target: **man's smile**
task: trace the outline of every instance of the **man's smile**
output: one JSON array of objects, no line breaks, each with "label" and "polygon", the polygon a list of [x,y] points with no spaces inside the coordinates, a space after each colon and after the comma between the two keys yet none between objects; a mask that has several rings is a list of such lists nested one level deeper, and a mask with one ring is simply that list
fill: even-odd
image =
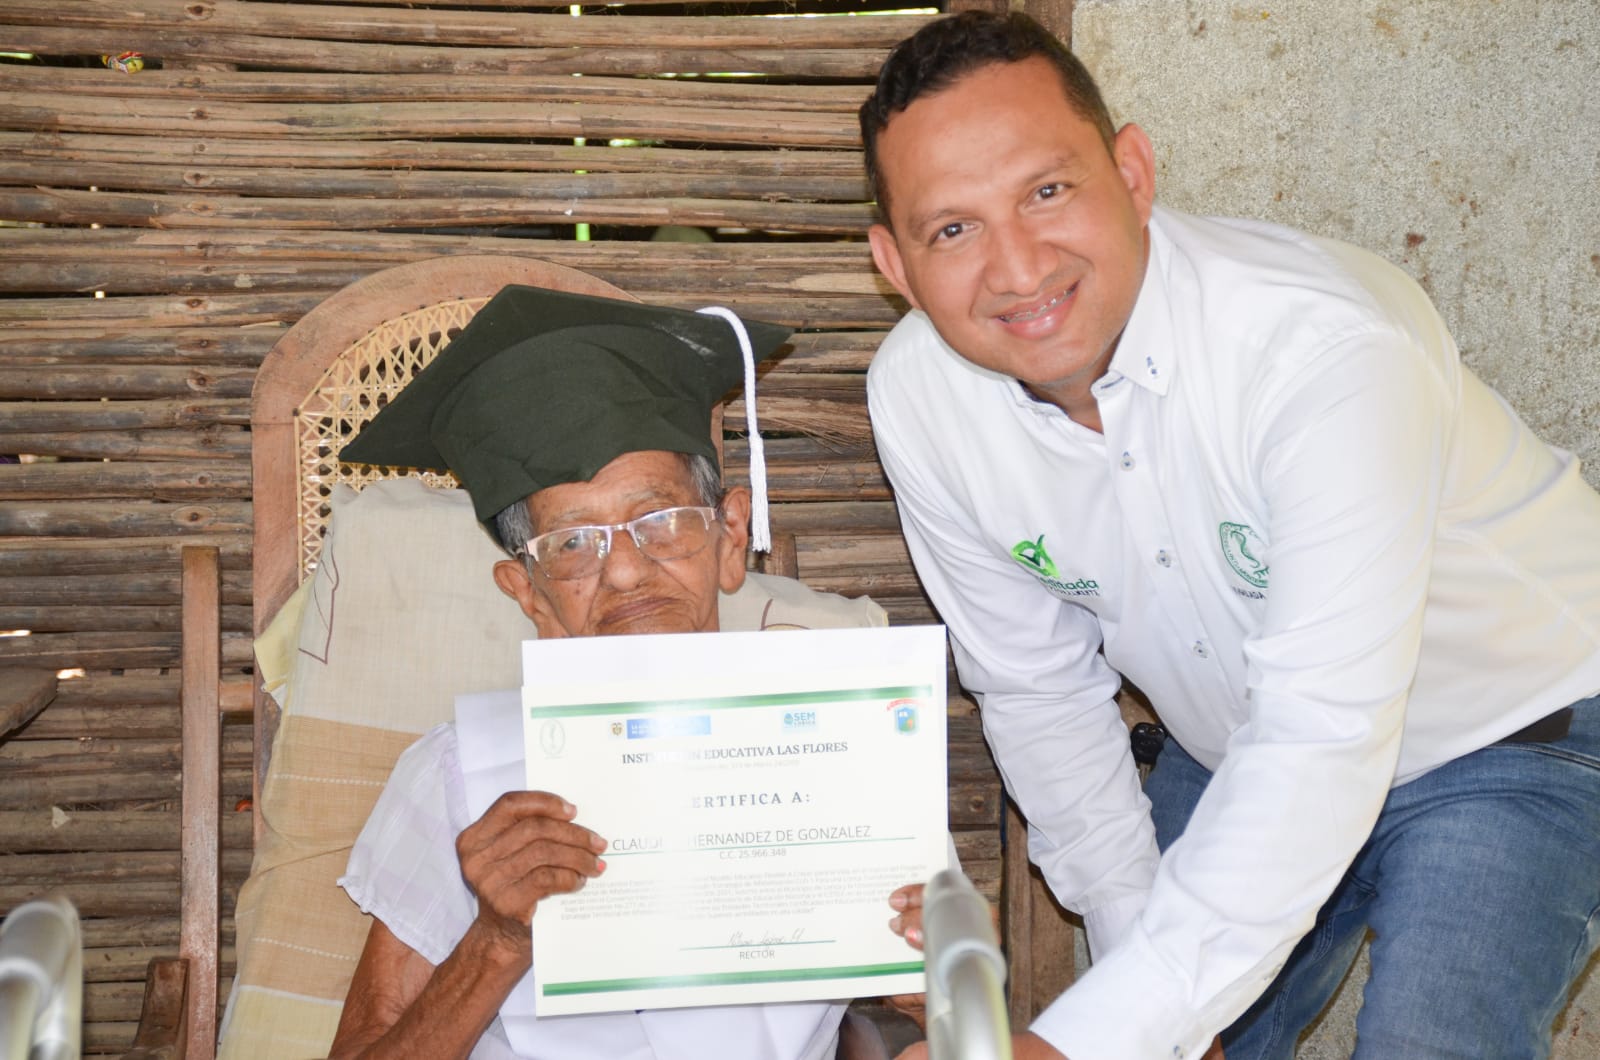
[{"label": "man's smile", "polygon": [[1021,324],[1038,320],[1051,312],[1068,300],[1076,292],[1077,283],[1052,297],[1031,307],[1020,309],[1009,313],[997,314],[997,319],[1006,324]]}]

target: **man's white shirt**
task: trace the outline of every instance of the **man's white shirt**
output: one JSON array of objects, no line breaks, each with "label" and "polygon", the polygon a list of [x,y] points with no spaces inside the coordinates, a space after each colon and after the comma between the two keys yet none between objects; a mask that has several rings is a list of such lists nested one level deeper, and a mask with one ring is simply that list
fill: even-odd
[{"label": "man's white shirt", "polygon": [[[1195,1056],[1264,990],[1366,839],[1389,788],[1502,737],[1600,688],[1600,498],[1583,483],[1573,456],[1539,442],[1495,393],[1462,366],[1447,329],[1423,292],[1396,267],[1357,249],[1266,224],[1194,218],[1158,208],[1150,226],[1151,255],[1136,307],[1107,374],[1095,385],[1103,436],[950,350],[919,311],[905,317],[882,345],[868,376],[872,421],[918,573],[951,632],[962,682],[977,695],[1001,772],[1030,822],[1030,852],[1060,900],[1084,915],[1096,965],[1037,1019],[1033,1029],[1074,1060]],[[1151,698],[1169,731],[1215,776],[1182,839],[1161,859],[1114,698],[1122,673]]]}]

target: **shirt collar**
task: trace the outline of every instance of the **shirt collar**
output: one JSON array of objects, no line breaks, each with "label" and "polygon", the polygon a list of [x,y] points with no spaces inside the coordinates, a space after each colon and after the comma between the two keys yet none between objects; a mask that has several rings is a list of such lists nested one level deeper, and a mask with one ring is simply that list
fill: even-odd
[{"label": "shirt collar", "polygon": [[1096,394],[1126,379],[1160,396],[1167,395],[1176,366],[1174,334],[1169,308],[1168,281],[1172,252],[1170,240],[1163,228],[1163,209],[1155,207],[1149,225],[1149,255],[1136,303],[1105,376],[1095,384]]}]

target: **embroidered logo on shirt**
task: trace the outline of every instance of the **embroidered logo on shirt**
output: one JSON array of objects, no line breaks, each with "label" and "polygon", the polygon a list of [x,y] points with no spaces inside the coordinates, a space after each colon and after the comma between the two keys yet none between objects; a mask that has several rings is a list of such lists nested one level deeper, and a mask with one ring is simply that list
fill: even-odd
[{"label": "embroidered logo on shirt", "polygon": [[1042,578],[1059,578],[1059,572],[1044,546],[1044,536],[1042,533],[1036,541],[1024,540],[1011,547],[1011,557],[1031,573]]},{"label": "embroidered logo on shirt", "polygon": [[1246,524],[1223,522],[1218,525],[1222,552],[1232,568],[1243,580],[1262,590],[1268,586],[1269,565],[1261,558],[1266,552],[1265,544],[1252,528]]},{"label": "embroidered logo on shirt", "polygon": [[1023,540],[1011,548],[1010,553],[1015,561],[1037,579],[1053,594],[1063,598],[1091,596],[1100,596],[1100,588],[1097,582],[1091,579],[1080,579],[1070,582],[1063,580],[1057,567],[1043,545],[1045,535],[1041,534],[1037,540]]}]

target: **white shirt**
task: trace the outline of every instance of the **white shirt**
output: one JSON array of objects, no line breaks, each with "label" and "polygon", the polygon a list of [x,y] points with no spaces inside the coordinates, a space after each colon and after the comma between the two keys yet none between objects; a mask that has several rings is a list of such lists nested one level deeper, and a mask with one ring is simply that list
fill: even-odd
[{"label": "white shirt", "polygon": [[[476,900],[461,875],[455,839],[472,821],[454,724],[437,725],[403,753],[355,845],[345,874],[339,882],[363,910],[379,918],[400,941],[438,966],[453,951],[476,916]],[[532,1014],[531,969],[470,1054],[473,1060],[696,1060],[715,1055],[751,1060],[832,1060],[843,1003],[804,1003],[695,1008],[537,1018]]]},{"label": "white shirt", "polygon": [[[882,344],[868,375],[871,418],[919,576],[951,631],[961,678],[980,700],[985,728],[1005,780],[1030,822],[1030,852],[1059,899],[1085,916],[1096,965],[1040,1016],[1033,1029],[1074,1060],[1195,1056],[1263,991],[1369,834],[1387,790],[1600,689],[1600,498],[1581,480],[1575,458],[1538,441],[1499,397],[1462,366],[1445,326],[1421,290],[1399,270],[1361,250],[1265,224],[1196,218],[1156,209],[1144,285],[1107,374],[1094,385],[1104,436],[951,351],[921,312],[908,315]],[[1160,859],[1114,698],[1123,673],[1150,697],[1171,733],[1215,776],[1182,838]]]}]

